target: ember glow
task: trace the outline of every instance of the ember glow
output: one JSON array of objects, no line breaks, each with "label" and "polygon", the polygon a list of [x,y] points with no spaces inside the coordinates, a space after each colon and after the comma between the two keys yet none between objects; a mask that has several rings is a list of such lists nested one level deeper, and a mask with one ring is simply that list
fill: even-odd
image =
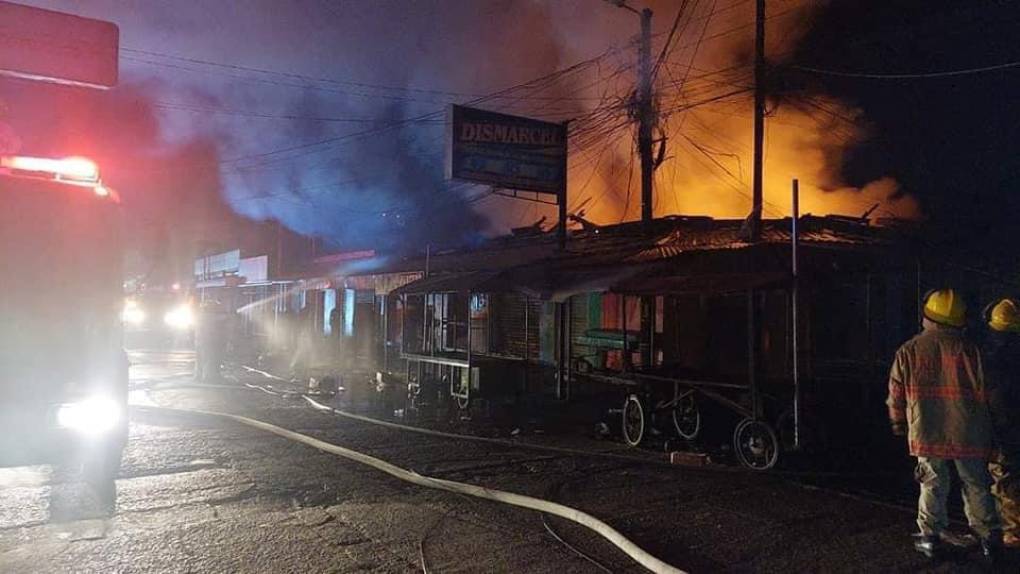
[{"label": "ember glow", "polygon": [[[658,72],[656,86],[660,124],[654,135],[661,163],[656,172],[654,213],[658,217],[674,214],[706,215],[724,218],[743,218],[751,211],[752,159],[752,62],[754,2],[745,2],[722,6],[707,3],[680,21],[679,39]],[[855,188],[843,179],[844,159],[854,146],[871,136],[862,114],[851,106],[823,94],[787,96],[780,88],[768,103],[764,176],[764,217],[783,217],[791,212],[791,179],[800,179],[801,212],[858,216],[868,213],[874,218],[917,218],[922,213],[916,200],[891,177],[882,177]],[[616,129],[600,128],[597,142],[583,134],[571,140],[569,206],[589,221],[605,224],[640,218],[639,166],[635,158],[636,129],[626,121],[625,111],[597,116],[607,123],[617,120]],[[774,76],[780,75],[787,58],[810,23],[817,3],[790,1],[769,3],[771,12],[767,23],[768,59]],[[634,82],[634,70],[630,67],[614,82],[598,82],[582,95],[596,99],[599,90],[616,90],[618,103],[624,106]],[[675,2],[649,2],[656,16],[654,53],[661,49],[667,27],[676,12]],[[493,215],[510,227],[531,221],[520,219],[508,222],[506,209]],[[631,50],[617,56],[624,66],[635,57]],[[553,219],[553,210],[534,210],[536,220],[539,212]]]}]

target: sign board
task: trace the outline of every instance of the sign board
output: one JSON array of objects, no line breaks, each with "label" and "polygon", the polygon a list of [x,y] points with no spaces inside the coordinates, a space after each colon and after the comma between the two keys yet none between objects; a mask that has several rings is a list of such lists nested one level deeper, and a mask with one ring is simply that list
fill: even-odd
[{"label": "sign board", "polygon": [[0,0],[0,74],[22,78],[105,89],[116,85],[118,77],[119,28],[113,23],[8,2]]},{"label": "sign board", "polygon": [[451,112],[447,142],[447,178],[491,185],[508,189],[530,191],[560,195],[565,190],[567,157],[567,134],[566,125],[525,118],[454,105]]},{"label": "sign board", "polygon": [[204,279],[234,274],[235,276],[240,269],[240,249],[230,251],[198,258],[194,262],[194,274],[197,279]]},{"label": "sign board", "polygon": [[268,255],[255,256],[257,257],[242,258],[239,260],[238,275],[244,278],[245,283],[250,284],[268,282]]}]

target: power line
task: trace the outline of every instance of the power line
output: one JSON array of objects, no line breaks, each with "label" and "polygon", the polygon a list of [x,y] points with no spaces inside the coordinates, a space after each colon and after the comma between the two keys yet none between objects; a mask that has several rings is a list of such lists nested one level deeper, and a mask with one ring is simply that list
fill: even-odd
[{"label": "power line", "polygon": [[[127,60],[155,66],[159,66],[199,73],[217,74],[210,70],[197,69],[131,55],[138,54],[148,57],[156,57],[181,62],[235,71],[281,77],[308,82],[321,83],[365,89],[398,92],[403,92],[448,98],[465,98],[484,97],[484,94],[410,87],[402,87],[314,76],[196,58],[132,48],[119,49],[130,54],[122,57]],[[439,103],[443,100],[428,99],[390,94],[369,93],[353,91],[346,89],[333,89],[311,84],[297,84],[274,81],[252,76],[241,76],[233,74],[222,74],[227,77],[294,88],[320,90],[367,98],[381,98],[402,101],[416,101],[432,103]]]},{"label": "power line", "polygon": [[255,112],[210,106],[196,105],[182,102],[162,101],[157,100],[152,103],[153,107],[161,109],[225,115],[257,118],[302,121],[312,121],[342,123],[381,124],[391,120],[364,118],[352,118],[328,116],[314,116],[290,114],[279,114]]},{"label": "power line", "polygon": [[790,65],[791,68],[807,72],[831,76],[870,79],[928,79],[961,76],[983,73],[1020,67],[1020,60],[1006,63],[988,66],[935,72],[903,73],[877,73],[831,70],[813,67],[797,65]]},{"label": "power line", "polygon": [[683,15],[686,13],[689,2],[689,0],[682,0],[667,37],[666,41],[654,66],[651,73],[652,81],[656,78],[659,69],[671,50],[673,39]]},{"label": "power line", "polygon": [[[438,110],[407,119],[392,122],[378,128],[372,128],[356,132],[340,135],[309,143],[297,145],[261,153],[242,156],[221,163],[234,163],[245,160],[272,156],[293,151],[298,151],[346,140],[382,132],[411,123],[435,118],[445,113],[445,110]],[[582,61],[563,69],[551,73],[531,81],[504,89],[489,95],[472,100],[467,104],[477,104],[491,99],[498,98],[519,89],[524,89],[535,84],[552,81],[566,74],[572,73],[589,65],[593,62],[607,55],[609,51],[590,59]]]},{"label": "power line", "polygon": [[[335,136],[319,140],[258,153],[244,155],[226,160],[213,160],[207,163],[211,165],[234,165],[247,160],[269,158],[280,154],[297,151],[303,151],[373,134],[380,133],[412,123],[437,118],[445,113],[445,108],[416,116],[388,122],[381,126]],[[468,102],[468,104],[476,104],[507,95],[521,89],[544,89],[543,82],[547,85],[559,78],[585,68],[613,53],[615,48],[606,51],[596,56],[579,62],[537,78],[495,92]],[[256,167],[252,165],[244,167]]]}]

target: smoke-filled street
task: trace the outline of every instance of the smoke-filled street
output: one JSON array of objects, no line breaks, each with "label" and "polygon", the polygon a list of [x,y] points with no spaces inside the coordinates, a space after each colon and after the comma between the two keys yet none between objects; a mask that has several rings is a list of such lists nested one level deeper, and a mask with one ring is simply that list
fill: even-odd
[{"label": "smoke-filled street", "polygon": [[931,0],[247,0],[0,0],[0,572],[655,572],[1020,572],[1020,202],[1017,198],[1020,55],[1015,38],[1020,2]]},{"label": "smoke-filled street", "polygon": [[[176,415],[144,409],[148,405],[239,413],[363,452],[426,475],[527,494],[571,505],[601,518],[658,556],[687,571],[929,571],[904,542],[912,520],[911,510],[888,505],[890,498],[849,498],[829,489],[807,488],[797,476],[751,474],[722,466],[699,467],[665,466],[652,453],[624,453],[618,445],[580,437],[522,437],[521,443],[571,448],[604,456],[514,448],[422,435],[344,419],[312,410],[303,400],[274,396],[242,386],[241,382],[261,383],[258,374],[226,383],[237,388],[181,388],[193,384],[188,353],[136,352],[132,356],[132,404],[130,440],[117,486],[117,510],[111,517],[91,516],[84,487],[39,467],[4,471],[1,494],[0,570],[11,572],[355,572],[523,572],[638,572],[642,569],[600,537],[558,518],[543,518],[539,513],[410,485],[359,464],[244,426],[196,415]],[[584,559],[548,532],[546,524],[562,539],[589,557]],[[966,562],[931,570],[957,572]]]}]

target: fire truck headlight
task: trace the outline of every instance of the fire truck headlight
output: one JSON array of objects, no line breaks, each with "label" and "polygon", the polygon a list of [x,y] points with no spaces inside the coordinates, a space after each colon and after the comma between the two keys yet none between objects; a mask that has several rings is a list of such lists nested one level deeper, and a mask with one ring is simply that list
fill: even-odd
[{"label": "fire truck headlight", "polygon": [[167,312],[164,317],[164,322],[169,326],[178,329],[188,329],[193,327],[195,320],[194,315],[189,305],[182,305]]},{"label": "fire truck headlight", "polygon": [[58,426],[89,435],[97,435],[110,431],[118,425],[123,414],[120,404],[115,400],[104,397],[94,397],[77,402],[60,405],[56,413],[56,419]]}]

